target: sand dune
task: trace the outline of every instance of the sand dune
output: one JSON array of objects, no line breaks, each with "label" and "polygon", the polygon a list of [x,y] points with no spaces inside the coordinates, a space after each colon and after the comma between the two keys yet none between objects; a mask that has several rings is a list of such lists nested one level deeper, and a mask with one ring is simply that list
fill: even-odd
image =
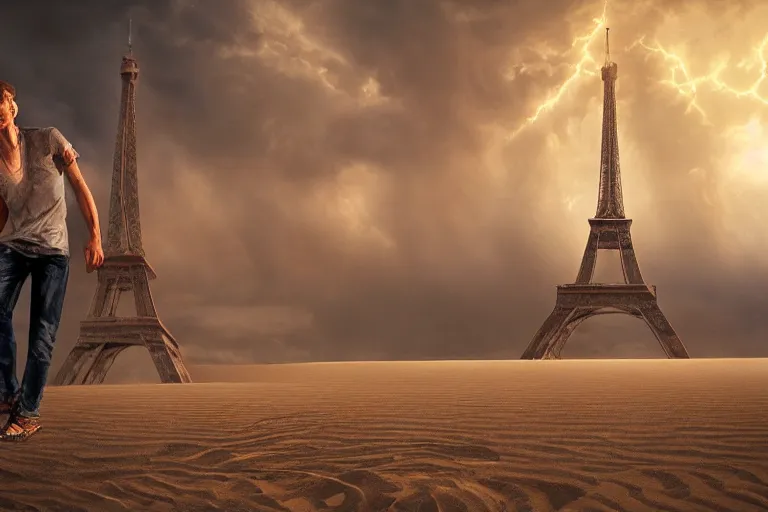
[{"label": "sand dune", "polygon": [[28,443],[0,445],[0,510],[86,511],[385,511],[738,511],[768,511],[768,360],[662,361],[609,361],[354,363],[192,368],[197,382],[231,380],[250,381],[180,385],[133,385],[48,388],[44,404],[45,429]]}]

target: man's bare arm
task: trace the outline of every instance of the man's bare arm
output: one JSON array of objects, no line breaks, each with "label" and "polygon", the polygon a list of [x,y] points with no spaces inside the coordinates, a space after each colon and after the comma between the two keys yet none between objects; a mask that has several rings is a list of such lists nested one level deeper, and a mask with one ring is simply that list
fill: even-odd
[{"label": "man's bare arm", "polygon": [[72,159],[70,163],[64,169],[74,192],[79,206],[88,227],[91,238],[96,240],[101,241],[101,235],[98,214],[94,200],[90,190],[83,177],[76,160]]},{"label": "man's bare arm", "polygon": [[89,241],[85,248],[85,253],[86,271],[90,272],[101,266],[104,261],[104,256],[101,239],[101,235],[98,214],[92,194],[83,177],[76,160],[76,154],[71,147],[65,150],[63,157],[64,163],[64,170],[75,193],[78,204],[88,227],[90,235]]}]

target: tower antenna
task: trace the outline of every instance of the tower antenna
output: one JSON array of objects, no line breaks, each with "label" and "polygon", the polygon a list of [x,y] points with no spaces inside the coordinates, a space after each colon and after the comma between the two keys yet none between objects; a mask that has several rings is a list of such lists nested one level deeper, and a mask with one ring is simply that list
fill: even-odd
[{"label": "tower antenna", "polygon": [[129,22],[128,41],[128,49],[129,55],[132,55],[132,19],[129,18]]},{"label": "tower antenna", "polygon": [[605,51],[605,54],[606,64],[610,62],[610,55],[609,36],[609,32],[610,28],[606,27]]}]

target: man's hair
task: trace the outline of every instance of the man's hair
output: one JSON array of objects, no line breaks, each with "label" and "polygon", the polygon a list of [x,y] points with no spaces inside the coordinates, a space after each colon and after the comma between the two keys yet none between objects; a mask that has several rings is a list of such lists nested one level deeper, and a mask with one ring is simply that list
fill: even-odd
[{"label": "man's hair", "polygon": [[12,97],[10,98],[15,98],[16,94],[16,91],[14,86],[7,82],[0,80],[0,99],[6,92]]}]

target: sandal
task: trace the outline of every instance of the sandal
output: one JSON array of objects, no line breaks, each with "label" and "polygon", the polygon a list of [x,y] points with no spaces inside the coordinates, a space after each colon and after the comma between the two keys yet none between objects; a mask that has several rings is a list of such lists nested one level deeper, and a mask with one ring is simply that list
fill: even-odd
[{"label": "sandal", "polygon": [[32,436],[42,428],[39,418],[27,417],[13,414],[9,419],[5,426],[0,433],[0,441],[22,441]]}]

